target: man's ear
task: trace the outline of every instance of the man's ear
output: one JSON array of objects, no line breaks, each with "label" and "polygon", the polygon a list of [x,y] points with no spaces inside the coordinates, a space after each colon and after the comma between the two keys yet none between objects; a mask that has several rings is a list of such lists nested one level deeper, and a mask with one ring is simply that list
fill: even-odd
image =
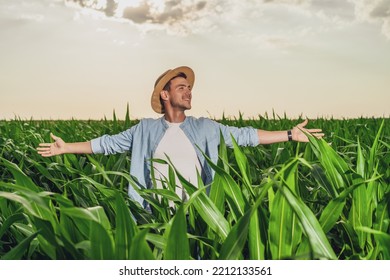
[{"label": "man's ear", "polygon": [[168,99],[168,91],[164,90],[163,89],[160,93],[160,96],[163,101],[164,99],[164,101]]}]

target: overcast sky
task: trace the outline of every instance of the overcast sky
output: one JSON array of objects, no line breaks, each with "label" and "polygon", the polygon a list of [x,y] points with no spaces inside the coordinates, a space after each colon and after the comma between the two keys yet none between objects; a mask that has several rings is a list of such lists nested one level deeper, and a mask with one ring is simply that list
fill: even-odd
[{"label": "overcast sky", "polygon": [[322,117],[351,118],[365,116],[390,116],[390,0],[220,0],[197,1],[161,0],[0,0],[0,119],[11,119],[15,117],[39,119],[94,119],[111,118],[113,109],[123,119],[128,102],[132,118],[159,117],[150,107],[150,99],[155,79],[167,69],[183,65],[192,66],[196,75],[193,97],[193,109],[187,114],[220,118],[224,112],[226,116],[237,116],[241,111],[247,118],[274,112],[294,118],[301,115],[311,118]]}]

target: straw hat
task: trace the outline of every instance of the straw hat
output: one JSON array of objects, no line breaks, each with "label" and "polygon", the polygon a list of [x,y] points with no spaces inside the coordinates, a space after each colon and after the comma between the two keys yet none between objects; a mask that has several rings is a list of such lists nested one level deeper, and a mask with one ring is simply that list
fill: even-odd
[{"label": "straw hat", "polygon": [[186,66],[182,66],[174,69],[169,69],[159,76],[155,83],[155,84],[151,99],[151,103],[152,109],[156,112],[161,114],[165,112],[160,101],[160,93],[168,82],[173,78],[181,73],[183,73],[187,76],[187,80],[191,87],[192,90],[192,86],[193,88],[195,78],[194,73],[192,69]]}]

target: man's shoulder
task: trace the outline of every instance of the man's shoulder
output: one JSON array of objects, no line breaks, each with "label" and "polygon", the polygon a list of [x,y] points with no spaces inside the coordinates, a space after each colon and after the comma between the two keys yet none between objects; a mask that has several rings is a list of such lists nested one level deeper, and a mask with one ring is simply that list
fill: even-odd
[{"label": "man's shoulder", "polygon": [[139,124],[142,126],[152,125],[156,124],[161,123],[161,118],[144,118],[140,120]]},{"label": "man's shoulder", "polygon": [[160,119],[148,118],[141,118],[138,123],[130,128],[129,129],[130,132],[142,131],[146,131],[158,129],[162,122],[161,121],[161,117]]},{"label": "man's shoulder", "polygon": [[209,118],[203,117],[195,118],[197,117],[190,116],[188,117],[187,117],[190,122],[197,124],[203,124],[201,125],[208,124],[214,124],[217,123],[213,120]]},{"label": "man's shoulder", "polygon": [[217,131],[219,127],[219,123],[214,120],[211,119],[206,117],[200,117],[198,118],[194,117],[190,116],[192,117],[187,117],[188,119],[187,125],[189,125],[193,129],[197,131],[209,131],[210,133],[213,131]]},{"label": "man's shoulder", "polygon": [[142,118],[141,120],[140,118],[140,123],[143,122],[154,122],[160,119],[158,118],[159,119],[153,118]]}]

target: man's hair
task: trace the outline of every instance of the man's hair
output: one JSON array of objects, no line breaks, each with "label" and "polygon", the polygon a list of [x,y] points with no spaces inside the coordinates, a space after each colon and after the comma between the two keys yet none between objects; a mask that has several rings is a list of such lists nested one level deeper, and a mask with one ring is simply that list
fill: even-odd
[{"label": "man's hair", "polygon": [[176,78],[179,77],[181,77],[187,79],[187,75],[185,73],[181,72],[180,71],[177,75],[170,79],[164,87],[163,90],[169,91],[170,89],[171,81]]},{"label": "man's hair", "polygon": [[[180,71],[177,75],[170,79],[164,87],[163,90],[168,91],[170,91],[171,87],[170,89],[171,81],[174,79],[178,77],[181,77],[187,79],[187,75],[185,73],[181,72]],[[160,102],[162,106],[162,112],[165,112],[164,104],[162,98],[161,100],[161,95],[160,98]]]}]

